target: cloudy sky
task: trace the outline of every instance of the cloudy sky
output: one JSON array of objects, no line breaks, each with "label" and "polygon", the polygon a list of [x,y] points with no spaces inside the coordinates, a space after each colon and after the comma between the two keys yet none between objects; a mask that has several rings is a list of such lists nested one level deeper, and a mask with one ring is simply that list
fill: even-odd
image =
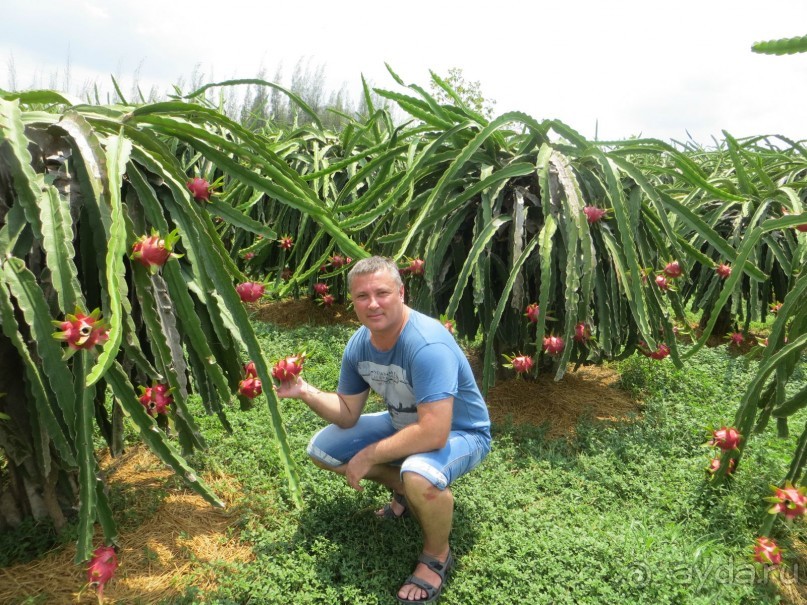
[{"label": "cloudy sky", "polygon": [[778,57],[750,53],[753,41],[807,35],[807,3],[802,0],[679,0],[675,3],[638,0],[491,1],[413,0],[403,3],[364,0],[283,2],[281,6],[244,0],[213,2],[204,0],[76,0],[72,2],[4,0],[0,30],[0,88],[52,87],[77,94],[91,81],[108,90],[113,74],[126,92],[136,78],[143,90],[169,91],[172,83],[188,82],[196,69],[207,81],[254,77],[263,68],[270,80],[281,64],[287,81],[300,58],[324,69],[329,88],[336,90],[346,84],[357,96],[362,74],[377,87],[400,91],[383,64],[388,62],[405,81],[428,87],[429,69],[444,75],[450,67],[461,67],[469,80],[480,81],[484,95],[495,100],[495,113],[518,109],[538,119],[559,118],[589,138],[620,139],[638,135],[683,141],[689,137],[706,146],[725,129],[735,137],[779,133],[795,139],[806,139],[807,54]]}]

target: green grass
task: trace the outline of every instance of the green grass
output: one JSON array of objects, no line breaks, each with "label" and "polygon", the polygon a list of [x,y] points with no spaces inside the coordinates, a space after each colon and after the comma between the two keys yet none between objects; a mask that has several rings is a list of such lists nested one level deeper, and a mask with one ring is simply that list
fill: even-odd
[{"label": "green grass", "polygon": [[[703,480],[712,449],[704,446],[708,425],[730,424],[755,363],[726,355],[723,347],[701,351],[684,370],[636,356],[617,365],[625,386],[645,402],[640,418],[614,426],[583,421],[573,442],[544,439],[543,430],[494,425],[494,450],[481,466],[455,484],[456,510],[452,544],[458,562],[440,601],[445,604],[486,603],[777,603],[772,586],[756,574],[747,557],[764,513],[763,495],[784,475],[796,438],[778,439],[772,430],[754,437],[731,489],[711,490]],[[370,511],[384,502],[387,494],[374,485],[356,493],[340,477],[318,470],[305,459],[305,444],[322,423],[302,402],[284,400],[282,410],[290,443],[299,466],[306,507],[296,511],[286,495],[284,478],[263,407],[231,415],[236,434],[223,435],[214,418],[202,422],[211,449],[193,461],[198,465],[218,468],[238,478],[245,492],[240,536],[254,545],[256,560],[248,564],[210,563],[219,571],[220,588],[210,595],[188,590],[183,601],[216,603],[375,604],[394,603],[394,593],[413,567],[421,542],[415,520],[390,523],[372,518]],[[269,359],[304,348],[312,355],[305,369],[307,379],[325,389],[335,388],[341,351],[352,329],[335,327],[286,330],[259,325],[259,334]],[[793,532],[803,533],[800,527],[776,526],[776,537],[786,546]]]},{"label": "green grass", "polygon": [[[777,603],[777,594],[749,563],[750,546],[766,512],[762,497],[784,476],[797,436],[779,440],[773,427],[752,439],[732,487],[712,490],[703,479],[713,449],[705,446],[708,426],[729,425],[756,364],[719,348],[702,350],[682,369],[636,355],[614,366],[622,375],[622,385],[644,402],[639,417],[616,425],[583,420],[571,441],[546,439],[543,429],[494,424],[494,449],[480,467],[455,483],[456,512],[451,544],[458,563],[440,600],[442,604],[589,603],[706,604]],[[215,417],[204,416],[201,401],[192,401],[210,449],[191,458],[197,469],[219,470],[237,479],[243,492],[234,531],[254,548],[254,562],[208,561],[199,565],[216,573],[220,587],[208,594],[191,587],[172,603],[263,604],[392,604],[398,587],[412,570],[420,548],[420,531],[415,521],[387,522],[373,518],[371,511],[385,502],[388,494],[370,483],[362,493],[352,490],[342,478],[317,469],[307,460],[304,449],[311,435],[325,424],[300,401],[280,402],[288,439],[299,468],[305,506],[297,510],[288,495],[286,481],[263,402],[250,411],[229,411],[234,434],[224,433]],[[324,389],[335,389],[342,349],[353,328],[339,326],[284,329],[258,323],[259,339],[270,361],[292,351],[306,350],[311,355],[304,372],[308,380]],[[786,549],[794,537],[805,538],[803,526],[776,523],[774,536]],[[791,428],[797,433],[807,417],[803,412],[792,419]],[[800,388],[807,380],[803,367],[790,388]],[[180,578],[181,584],[193,586],[194,578]],[[795,560],[789,554],[785,564],[791,570]],[[127,524],[121,510],[115,510],[120,522]]]}]

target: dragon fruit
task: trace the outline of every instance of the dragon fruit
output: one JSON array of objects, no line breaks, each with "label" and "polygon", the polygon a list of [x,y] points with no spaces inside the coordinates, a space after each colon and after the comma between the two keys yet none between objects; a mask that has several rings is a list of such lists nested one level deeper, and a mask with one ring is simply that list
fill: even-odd
[{"label": "dragon fruit", "polygon": [[805,493],[805,487],[796,488],[792,483],[787,482],[784,488],[780,488],[771,486],[774,491],[774,495],[765,499],[775,504],[767,512],[774,514],[781,513],[789,522],[807,513],[807,496]]},{"label": "dragon fruit", "polygon": [[325,307],[330,307],[334,304],[335,300],[334,296],[330,294],[324,294],[319,298],[319,302]]},{"label": "dragon fruit", "polygon": [[[717,457],[712,459],[707,470],[711,474],[716,473],[719,469],[721,465],[721,457]],[[732,458],[728,462],[727,474],[729,475],[733,474],[736,464],[736,460]]]},{"label": "dragon fruit", "polygon": [[757,538],[755,546],[753,548],[753,560],[764,565],[779,565],[782,561],[782,551],[775,541],[767,537],[762,536]]},{"label": "dragon fruit", "polygon": [[153,232],[150,236],[143,235],[133,244],[130,258],[138,262],[148,269],[151,273],[155,273],[171,258],[178,258],[182,256],[173,252],[173,247],[179,238],[178,230],[174,230],[163,239],[157,232]]},{"label": "dragon fruit", "polygon": [[733,345],[738,346],[742,344],[745,340],[744,335],[740,332],[735,332],[730,335],[730,343]]},{"label": "dragon fruit", "polygon": [[655,277],[655,283],[661,290],[665,291],[669,289],[669,285],[665,276],[660,274]]},{"label": "dragon fruit", "polygon": [[412,275],[423,275],[424,271],[425,261],[419,258],[415,258],[410,261],[407,272]]},{"label": "dragon fruit", "polygon": [[443,322],[443,326],[450,332],[448,333],[454,334],[455,331],[454,322],[453,320],[447,320]]},{"label": "dragon fruit", "polygon": [[76,351],[81,349],[90,350],[97,345],[107,341],[109,337],[109,328],[100,317],[102,312],[97,307],[90,315],[86,315],[77,309],[74,314],[67,314],[64,321],[52,321],[54,325],[60,329],[52,334],[55,339],[67,342],[70,351]]},{"label": "dragon fruit", "polygon": [[173,401],[173,397],[170,392],[171,390],[167,384],[155,383],[150,387],[146,387],[140,386],[141,394],[138,399],[144,407],[149,415],[153,417],[160,414],[165,415],[168,407]]},{"label": "dragon fruit", "polygon": [[249,361],[248,363],[244,364],[243,368],[244,372],[246,378],[257,378],[258,374],[254,361]]},{"label": "dragon fruit", "polygon": [[564,341],[562,337],[552,336],[543,338],[543,348],[544,352],[550,355],[554,355],[559,354],[563,351],[565,345]]},{"label": "dragon fruit", "polygon": [[331,266],[336,270],[341,268],[348,263],[347,262],[344,256],[338,255],[334,255],[329,258]]},{"label": "dragon fruit", "polygon": [[725,426],[712,432],[713,439],[708,444],[717,447],[724,451],[728,451],[737,450],[742,437],[735,427],[725,427]]},{"label": "dragon fruit", "polygon": [[318,282],[313,285],[313,290],[316,295],[321,296],[326,295],[329,291],[329,287],[326,283]]},{"label": "dragon fruit", "polygon": [[783,305],[783,303],[779,302],[775,302],[770,304],[770,312],[775,315],[776,314],[780,311]]},{"label": "dragon fruit", "polygon": [[523,374],[528,373],[532,368],[534,364],[533,359],[529,356],[521,354],[511,357],[504,355],[505,358],[508,362],[504,366],[515,370],[518,378]]},{"label": "dragon fruit", "polygon": [[600,221],[606,215],[607,211],[603,209],[598,208],[594,206],[587,206],[582,209],[587,218],[588,224],[594,224]]},{"label": "dragon fruit", "polygon": [[656,360],[661,360],[665,358],[670,355],[670,347],[665,343],[660,343],[658,349],[650,353],[649,357]]},{"label": "dragon fruit", "polygon": [[306,353],[300,353],[288,356],[276,362],[272,370],[272,374],[274,378],[281,382],[285,382],[295,380],[302,370],[306,357]]},{"label": "dragon fruit", "polygon": [[196,201],[210,201],[211,189],[210,184],[203,178],[196,177],[187,182],[187,186]]},{"label": "dragon fruit", "polygon": [[663,272],[666,277],[673,279],[680,277],[684,273],[678,261],[676,260],[668,263],[667,264],[664,269]]},{"label": "dragon fruit", "polygon": [[244,282],[236,285],[236,290],[242,302],[254,302],[260,299],[265,292],[265,287],[263,284],[256,282]]},{"label": "dragon fruit", "polygon": [[249,377],[239,382],[239,394],[249,399],[253,399],[262,394],[262,384],[259,378]]},{"label": "dragon fruit", "polygon": [[719,277],[724,280],[729,278],[731,274],[732,270],[730,266],[726,264],[722,263],[716,266],[715,270]]},{"label": "dragon fruit", "polygon": [[97,587],[97,594],[99,602],[103,602],[103,591],[106,584],[113,576],[118,566],[118,559],[114,548],[109,546],[100,546],[93,551],[93,555],[88,564],[87,575],[87,580],[90,585]]},{"label": "dragon fruit", "polygon": [[591,330],[585,322],[579,322],[575,327],[575,333],[573,338],[576,342],[580,343],[584,343],[591,339]]},{"label": "dragon fruit", "polygon": [[539,318],[540,313],[540,309],[538,303],[532,303],[527,306],[525,311],[525,315],[531,323],[537,323]]},{"label": "dragon fruit", "polygon": [[244,260],[248,261],[252,260],[255,256],[255,253],[253,252],[248,252],[243,255]]},{"label": "dragon fruit", "polygon": [[291,250],[293,246],[293,238],[287,235],[282,237],[278,241],[280,248],[284,250]]},{"label": "dragon fruit", "polygon": [[805,233],[806,231],[807,233],[807,223],[804,224],[796,225],[795,228],[797,231]]}]

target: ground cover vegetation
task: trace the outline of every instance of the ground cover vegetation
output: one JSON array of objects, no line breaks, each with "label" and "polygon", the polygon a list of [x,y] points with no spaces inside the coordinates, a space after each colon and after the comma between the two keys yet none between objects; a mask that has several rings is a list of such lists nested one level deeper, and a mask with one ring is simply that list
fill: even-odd
[{"label": "ground cover vegetation", "polygon": [[[771,418],[786,436],[789,418],[807,405],[807,389],[795,389],[807,340],[805,182],[807,151],[800,143],[779,135],[736,140],[729,135],[712,150],[651,140],[588,141],[566,124],[511,112],[489,119],[436,74],[432,80],[442,99],[388,70],[402,92],[365,86],[365,116],[341,114],[340,130],[328,129],[316,110],[294,92],[262,79],[211,84],[157,103],[78,104],[54,90],[0,93],[0,313],[4,370],[0,376],[0,444],[3,450],[0,525],[18,525],[24,518],[49,519],[59,528],[66,526],[77,502],[77,561],[91,558],[93,522],[100,522],[106,543],[114,544],[118,534],[94,452],[97,430],[114,455],[121,452],[126,417],[154,452],[212,505],[219,500],[187,462],[206,442],[200,426],[214,416],[226,432],[257,396],[265,400],[289,500],[301,506],[300,470],[288,442],[289,422],[271,388],[270,364],[244,306],[263,297],[311,296],[325,307],[348,302],[345,275],[354,259],[381,253],[401,262],[412,306],[442,319],[458,336],[481,344],[480,381],[485,392],[514,369],[526,380],[548,371],[557,379],[578,364],[633,359],[638,352],[665,367],[686,368],[711,338],[729,336],[736,347],[751,339],[750,326],[774,316],[767,341],[754,349],[760,362],[730,420],[711,439],[722,452],[712,489],[733,489]],[[238,122],[221,111],[214,92],[245,84],[285,96],[307,123]],[[791,465],[773,497],[775,510],[789,520],[807,512],[800,484],[807,448],[807,431],[792,449]],[[762,541],[758,558],[776,564],[781,553]],[[763,518],[761,540],[778,531],[771,514]],[[114,562],[110,554],[96,567],[98,585]],[[687,312],[699,312],[699,325],[689,331]],[[392,107],[409,117],[394,120]],[[204,407],[191,407],[197,394]]]}]

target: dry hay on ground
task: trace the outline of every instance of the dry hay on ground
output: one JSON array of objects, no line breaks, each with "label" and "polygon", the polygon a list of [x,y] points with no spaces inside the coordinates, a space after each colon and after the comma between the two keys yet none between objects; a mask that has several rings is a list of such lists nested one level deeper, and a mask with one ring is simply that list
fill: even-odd
[{"label": "dry hay on ground", "polygon": [[511,422],[516,425],[547,426],[547,437],[569,437],[574,435],[576,426],[582,417],[590,417],[600,421],[616,422],[629,420],[638,413],[639,403],[627,393],[614,387],[620,377],[615,371],[601,366],[582,366],[575,372],[566,372],[562,380],[556,383],[551,375],[543,374],[536,380],[511,379],[497,384],[489,391],[487,400],[491,418],[496,423]]},{"label": "dry hay on ground", "polygon": [[[237,563],[252,560],[252,547],[239,542],[230,529],[238,513],[231,508],[239,494],[239,488],[231,478],[205,475],[204,479],[227,505],[227,509],[216,509],[190,490],[171,486],[173,473],[142,445],[137,445],[115,460],[101,460],[109,482],[122,488],[127,507],[141,521],[136,527],[120,527],[118,557],[120,565],[104,592],[104,603],[152,603],[180,595],[189,582],[204,591],[214,589],[217,580],[212,572],[200,569],[205,562],[217,561]],[[0,570],[0,603],[22,602],[28,596],[47,595],[46,603],[97,603],[95,590],[91,588],[81,589],[86,581],[86,567],[74,563],[75,545],[71,544],[47,554],[34,561]],[[98,531],[93,544],[100,545],[103,539]],[[165,497],[155,502],[155,495],[164,492]]]},{"label": "dry hay on ground", "polygon": [[346,324],[359,325],[354,312],[345,305],[335,303],[329,307],[321,306],[308,298],[286,300],[252,304],[247,306],[255,315],[256,319],[283,327],[292,328],[310,324],[317,325]]}]

